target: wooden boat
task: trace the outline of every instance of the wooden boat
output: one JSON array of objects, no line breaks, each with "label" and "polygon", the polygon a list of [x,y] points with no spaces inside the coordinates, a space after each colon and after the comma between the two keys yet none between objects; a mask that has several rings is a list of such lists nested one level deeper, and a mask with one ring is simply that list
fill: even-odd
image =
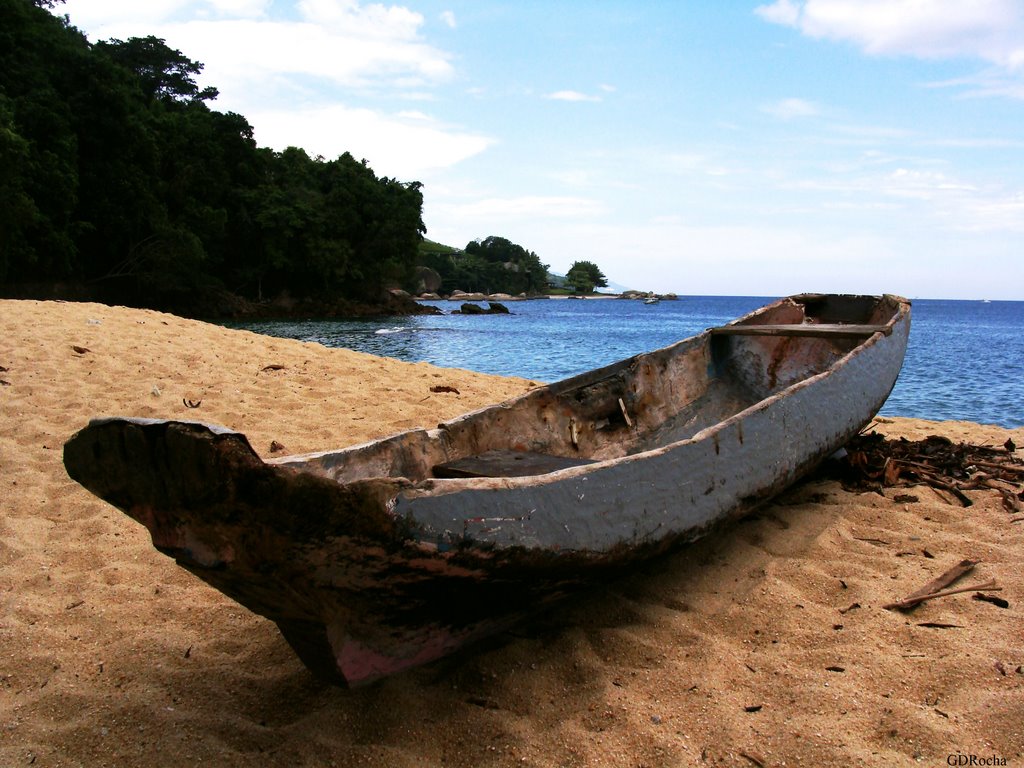
[{"label": "wooden boat", "polygon": [[910,303],[896,296],[801,295],[780,300],[731,323],[669,346],[543,387],[428,429],[418,429],[342,450],[262,461],[241,433],[197,423],[120,418],[95,420],[67,441],[63,456],[69,476],[148,527],[156,547],[193,573],[252,610],[273,620],[308,668],[331,680],[355,686],[440,657],[476,639],[501,630],[542,606],[704,533],[714,524],[746,513],[801,477],[865,426],[884,402],[901,368],[910,326]]}]

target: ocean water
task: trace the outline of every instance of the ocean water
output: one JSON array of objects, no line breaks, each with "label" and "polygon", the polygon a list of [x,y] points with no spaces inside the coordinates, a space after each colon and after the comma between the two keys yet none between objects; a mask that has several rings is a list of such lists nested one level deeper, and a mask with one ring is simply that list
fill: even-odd
[{"label": "ocean water", "polygon": [[[636,354],[657,348],[736,318],[772,300],[764,297],[685,297],[652,305],[622,300],[540,300],[508,303],[511,315],[464,316],[448,314],[460,304],[453,302],[430,302],[447,314],[356,320],[302,321],[265,321],[231,325],[270,335],[320,343],[405,360],[551,382]],[[1024,302],[914,300],[911,335],[903,371],[881,414],[941,420],[953,419],[1015,427],[1024,425]]]}]

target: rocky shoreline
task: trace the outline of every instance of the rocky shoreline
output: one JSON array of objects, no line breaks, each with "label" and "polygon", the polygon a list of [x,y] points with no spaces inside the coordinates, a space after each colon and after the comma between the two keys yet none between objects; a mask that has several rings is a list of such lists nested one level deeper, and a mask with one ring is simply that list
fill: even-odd
[{"label": "rocky shoreline", "polygon": [[94,302],[108,305],[169,312],[181,317],[204,320],[260,320],[306,318],[351,318],[424,314],[438,314],[439,310],[419,303],[403,290],[382,291],[376,300],[337,298],[295,298],[285,292],[272,299],[256,301],[220,288],[210,288],[194,292],[166,293],[156,296],[124,283],[71,283],[29,283],[0,285],[0,299],[27,299],[49,301]]},{"label": "rocky shoreline", "polygon": [[456,301],[465,302],[469,301],[506,302],[551,299],[584,299],[593,300],[614,299],[647,301],[678,300],[678,295],[674,293],[659,294],[655,292],[647,292],[632,290],[628,290],[618,294],[606,294],[602,293],[588,294],[543,294],[533,295],[521,294],[514,296],[504,293],[489,294],[477,292],[465,292],[456,289],[446,296],[435,292],[426,292],[418,294],[414,297],[417,301]]},{"label": "rocky shoreline", "polygon": [[383,290],[376,300],[337,298],[295,298],[284,292],[272,299],[256,301],[217,287],[191,293],[172,294],[167,293],[155,298],[127,285],[70,283],[47,284],[11,284],[0,287],[0,298],[87,302],[169,312],[187,318],[209,320],[260,320],[314,318],[323,319],[442,314],[441,308],[420,302],[453,301],[465,304],[472,302],[487,302],[502,309],[461,310],[463,314],[503,313],[504,305],[510,302],[547,299],[560,300],[638,300],[650,303],[679,299],[674,293],[663,294],[630,290],[617,294],[566,294],[512,295],[505,293],[489,294],[456,290],[446,295],[430,292],[414,295],[399,289]]}]

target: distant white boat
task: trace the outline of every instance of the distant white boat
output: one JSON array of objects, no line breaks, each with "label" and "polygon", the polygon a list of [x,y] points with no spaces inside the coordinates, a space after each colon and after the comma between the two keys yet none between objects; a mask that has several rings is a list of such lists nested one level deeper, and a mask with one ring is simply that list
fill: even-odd
[{"label": "distant white boat", "polygon": [[658,304],[660,301],[660,299],[656,297],[651,297],[644,299],[643,304],[649,305]]}]

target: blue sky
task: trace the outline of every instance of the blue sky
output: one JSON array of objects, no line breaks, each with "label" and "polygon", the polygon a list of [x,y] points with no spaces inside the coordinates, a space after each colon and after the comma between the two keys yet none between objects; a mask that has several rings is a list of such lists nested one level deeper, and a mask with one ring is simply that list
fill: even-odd
[{"label": "blue sky", "polygon": [[376,4],[345,0],[70,0],[57,8],[93,40],[154,34],[206,67],[200,83],[220,89],[214,108],[247,116],[261,145],[281,149],[292,144],[330,159],[347,150],[382,175],[424,183],[424,218],[429,238],[460,247],[472,240],[498,234],[531,250],[561,273],[576,259],[592,259],[621,286],[685,294],[784,295],[804,291],[899,293],[912,297],[1024,299],[1024,0],[918,0],[612,1],[459,0]]}]

